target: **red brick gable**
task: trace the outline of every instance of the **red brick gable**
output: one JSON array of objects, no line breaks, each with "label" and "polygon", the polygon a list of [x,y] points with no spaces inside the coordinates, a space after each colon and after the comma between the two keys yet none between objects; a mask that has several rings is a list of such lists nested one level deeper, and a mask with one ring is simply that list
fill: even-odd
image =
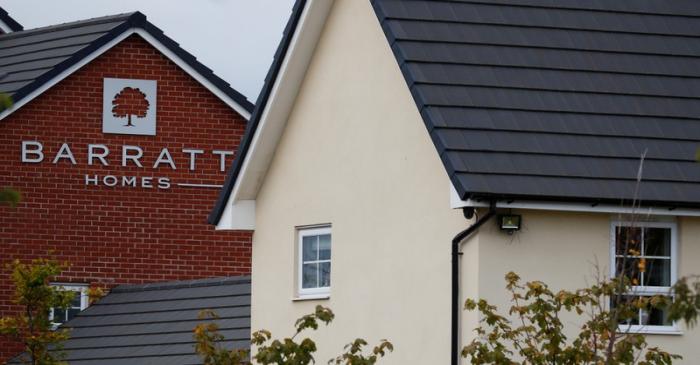
[{"label": "red brick gable", "polygon": [[[73,265],[60,281],[106,285],[250,274],[251,231],[219,232],[205,222],[219,189],[183,187],[175,183],[223,184],[225,173],[220,171],[220,156],[212,154],[213,150],[236,150],[245,128],[245,120],[219,99],[137,35],[132,35],[0,122],[0,186],[11,186],[23,192],[23,201],[16,210],[0,206],[0,267],[14,259],[28,260],[46,256],[69,261]],[[157,136],[102,134],[102,88],[105,77],[157,80]],[[145,178],[154,177],[154,188],[85,184],[85,175]],[[21,163],[21,141],[39,141],[43,144],[44,161],[38,164]],[[7,269],[0,272],[0,316],[16,309],[10,301],[12,290]],[[87,164],[87,144],[105,144],[110,149],[109,166]],[[121,165],[122,145],[140,146],[144,151],[143,168]],[[168,148],[176,165],[176,170],[164,164],[151,168],[163,148]],[[76,161],[74,166],[66,157],[53,164],[54,157],[63,143],[68,143]],[[196,172],[189,169],[189,155],[182,152],[183,147],[206,151],[196,158]],[[165,177],[171,180],[170,189],[158,189],[158,177]],[[0,362],[13,352],[0,341]],[[226,165],[234,158],[228,155]]]}]

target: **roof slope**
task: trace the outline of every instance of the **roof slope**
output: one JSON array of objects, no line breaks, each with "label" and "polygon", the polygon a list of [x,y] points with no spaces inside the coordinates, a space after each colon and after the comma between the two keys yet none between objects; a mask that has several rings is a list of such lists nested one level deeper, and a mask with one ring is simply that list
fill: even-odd
[{"label": "roof slope", "polygon": [[661,2],[654,0],[620,1],[555,0],[423,1],[371,0],[376,13],[434,143],[461,199],[515,199],[614,202],[633,198],[640,156],[647,151],[640,196],[646,204],[700,207],[700,164],[693,162],[700,143],[700,2],[691,0]]},{"label": "roof slope", "polygon": [[10,16],[7,11],[0,7],[0,22],[7,26],[10,30],[14,32],[23,30],[23,26],[11,17]]},{"label": "roof slope", "polygon": [[213,309],[220,317],[218,323],[221,333],[231,347],[246,348],[250,347],[250,277],[245,276],[130,286],[120,286],[112,290],[109,294],[64,325],[71,329],[71,337],[65,344],[67,360],[72,365],[120,365],[125,364],[174,365],[201,364],[201,359],[194,353],[193,329],[198,324],[197,316],[202,309]]},{"label": "roof slope", "polygon": [[142,29],[161,43],[189,66],[242,107],[248,112],[252,111],[253,105],[241,94],[203,65],[194,57],[147,20],[145,15],[136,12],[92,19],[0,35],[0,71],[4,74],[0,78],[0,92],[12,94],[15,103],[19,103],[25,97],[68,69],[77,64],[94,52],[131,29],[137,28]]}]

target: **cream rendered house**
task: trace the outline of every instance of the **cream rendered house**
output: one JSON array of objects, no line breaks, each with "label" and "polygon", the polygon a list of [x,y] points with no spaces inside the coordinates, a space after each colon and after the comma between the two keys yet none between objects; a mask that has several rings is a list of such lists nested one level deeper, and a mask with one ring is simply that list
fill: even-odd
[{"label": "cream rendered house", "polygon": [[[298,0],[228,180],[210,220],[219,229],[253,229],[252,328],[287,335],[294,320],[320,304],[333,308],[337,321],[317,332],[321,362],[341,352],[343,345],[358,336],[390,339],[396,348],[385,364],[454,364],[456,351],[471,339],[479,318],[459,310],[465,298],[485,298],[505,309],[508,305],[502,276],[512,269],[528,280],[541,279],[558,289],[587,286],[597,272],[614,276],[616,229],[626,230],[641,156],[646,153],[641,189],[644,253],[653,264],[640,289],[649,294],[664,289],[681,276],[700,272],[700,166],[693,161],[700,139],[700,3],[691,1],[658,2],[652,1],[614,2],[523,0],[472,1]],[[684,355],[688,364],[700,357],[700,332],[664,320],[663,313],[641,313],[634,330],[650,333],[652,343]],[[500,229],[500,214],[520,215],[521,229],[512,233]]]}]

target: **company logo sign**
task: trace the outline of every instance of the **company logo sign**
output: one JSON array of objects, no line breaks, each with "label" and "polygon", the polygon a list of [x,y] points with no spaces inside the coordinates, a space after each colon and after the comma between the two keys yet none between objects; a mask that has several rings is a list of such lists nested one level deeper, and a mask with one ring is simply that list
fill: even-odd
[{"label": "company logo sign", "polygon": [[[94,165],[107,167],[112,166],[130,167],[136,169],[150,169],[154,171],[163,168],[173,171],[185,168],[194,173],[198,170],[198,160],[202,158],[217,158],[220,172],[224,172],[227,164],[235,152],[228,150],[216,150],[206,151],[202,149],[184,148],[171,152],[167,147],[160,149],[156,160],[147,160],[144,156],[145,149],[136,145],[122,145],[119,153],[115,153],[107,146],[103,144],[87,144],[85,153],[86,157],[83,161],[72,152],[78,148],[67,143],[60,144],[52,151],[47,151],[43,143],[39,141],[21,141],[21,162],[31,164],[39,164],[48,159],[54,165],[65,163],[72,165],[86,164],[90,167]],[[170,178],[166,176],[145,176],[139,177],[127,175],[95,175],[85,174],[84,179],[84,185],[116,187],[114,186],[169,189],[173,184]],[[196,182],[177,181],[174,185],[184,187],[220,188],[221,185]]]},{"label": "company logo sign", "polygon": [[[173,186],[201,188],[220,188],[220,184],[211,184],[197,179],[196,175],[192,176],[193,181],[176,181],[167,176],[153,176],[157,171],[185,169],[194,174],[199,170],[202,159],[217,161],[219,172],[224,172],[227,164],[234,155],[232,150],[210,150],[181,146],[170,148],[163,146],[157,148],[157,158],[146,159],[146,148],[136,145],[128,145],[116,146],[117,151],[103,143],[73,144],[67,142],[46,146],[39,140],[26,140],[21,142],[20,160],[26,164],[50,163],[54,165],[63,164],[77,165],[82,164],[108,167],[115,166],[137,170],[151,170],[154,174],[135,173],[124,175],[105,175],[85,174],[81,179],[86,186],[124,187],[154,189],[169,189]],[[156,136],[156,112],[157,82],[150,80],[140,80],[105,78],[104,83],[102,131],[109,134],[141,135]],[[77,150],[83,150],[79,156],[73,153]]]},{"label": "company logo sign", "polygon": [[153,80],[145,80],[125,79],[105,78],[103,89],[103,133],[156,136],[157,82]]}]

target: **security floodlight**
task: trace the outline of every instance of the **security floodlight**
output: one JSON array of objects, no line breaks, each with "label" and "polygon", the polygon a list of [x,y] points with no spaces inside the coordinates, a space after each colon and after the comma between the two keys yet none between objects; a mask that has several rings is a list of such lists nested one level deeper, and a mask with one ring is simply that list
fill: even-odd
[{"label": "security floodlight", "polygon": [[510,214],[506,215],[500,215],[498,220],[500,229],[510,234],[520,230],[521,226],[522,219],[521,215],[513,215]]}]

